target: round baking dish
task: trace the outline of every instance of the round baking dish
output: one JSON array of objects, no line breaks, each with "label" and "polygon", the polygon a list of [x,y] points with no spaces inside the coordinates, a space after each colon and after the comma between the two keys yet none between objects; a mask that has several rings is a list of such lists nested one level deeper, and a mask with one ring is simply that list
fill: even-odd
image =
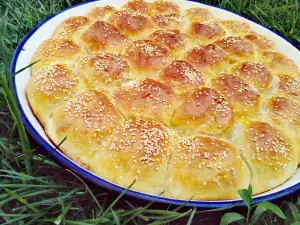
[{"label": "round baking dish", "polygon": [[[16,95],[23,123],[32,136],[48,154],[51,153],[51,157],[58,162],[85,178],[100,186],[112,191],[119,192],[124,191],[124,188],[111,182],[101,178],[89,171],[85,169],[70,159],[60,151],[54,151],[54,146],[48,138],[39,122],[32,112],[27,100],[25,90],[26,84],[30,77],[30,70],[28,69],[14,77],[14,84],[16,91]],[[49,38],[57,25],[66,18],[77,15],[82,15],[89,11],[93,6],[100,5],[109,4],[117,7],[123,4],[125,0],[114,0],[112,1],[105,0],[101,1],[92,1],[87,3],[83,3],[66,9],[55,14],[43,21],[32,30],[28,34],[20,43],[17,48],[14,55],[11,66],[11,72],[12,74],[28,65],[33,55],[40,43]],[[266,36],[274,42],[278,51],[287,55],[295,61],[298,66],[300,65],[300,54],[299,50],[286,40],[274,32],[264,27],[235,14],[222,9],[191,1],[177,0],[182,9],[200,6],[208,9],[217,17],[224,19],[240,20],[248,22],[253,30],[261,34]],[[254,197],[254,203],[273,200],[286,196],[300,189],[300,168],[298,168],[294,176],[285,183],[274,189]],[[187,205],[195,207],[214,208],[229,206],[233,204],[243,205],[242,200],[211,201],[190,200]],[[129,190],[126,194],[133,197],[151,201],[156,200],[156,202],[179,205],[187,201],[163,197],[159,197],[145,193]]]}]

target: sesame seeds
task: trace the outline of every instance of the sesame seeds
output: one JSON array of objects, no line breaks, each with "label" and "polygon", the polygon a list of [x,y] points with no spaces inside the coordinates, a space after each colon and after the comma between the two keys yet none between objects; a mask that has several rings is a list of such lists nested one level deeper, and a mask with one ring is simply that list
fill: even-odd
[{"label": "sesame seeds", "polygon": [[[129,71],[129,66],[126,60],[120,55],[116,53],[112,54],[108,53],[100,53],[98,54],[90,55],[85,58],[79,63],[79,67],[83,76],[85,76],[93,82],[100,83],[106,83],[104,84],[110,83],[114,81],[119,80],[125,81],[127,74]],[[88,71],[92,69],[92,73],[90,75],[85,71]]]},{"label": "sesame seeds", "polygon": [[161,166],[167,158],[168,152],[167,148],[169,141],[169,135],[163,128],[161,124],[153,122],[144,120],[128,120],[124,127],[118,129],[111,143],[110,148],[115,151],[128,151],[132,152],[132,157],[133,161],[138,162],[141,166],[153,167],[157,170],[159,170]]},{"label": "sesame seeds", "polygon": [[98,132],[111,129],[116,125],[119,118],[116,110],[113,105],[112,105],[104,94],[100,92],[86,91],[84,90],[76,96],[72,98],[67,102],[65,106],[64,111],[70,119],[77,120],[77,122],[73,124],[80,127],[76,127],[73,129],[79,128],[79,130],[89,130]]},{"label": "sesame seeds", "polygon": [[159,82],[150,79],[146,79],[136,84],[117,91],[114,96],[120,107],[125,113],[130,115],[134,114],[143,118],[150,118],[156,120],[163,120],[162,116],[169,108],[169,106],[175,96],[171,88],[168,86]]},{"label": "sesame seeds", "polygon": [[213,44],[203,46],[194,48],[194,49],[188,51],[187,54],[187,60],[195,65],[200,68],[211,66],[216,66],[217,64],[222,62],[227,56],[227,55],[222,49],[217,46]]},{"label": "sesame seeds", "polygon": [[236,75],[243,78],[248,81],[256,87],[262,91],[263,91],[270,86],[272,78],[270,71],[262,64],[254,62],[247,62],[240,65],[236,72]]},{"label": "sesame seeds", "polygon": [[291,160],[290,156],[292,151],[290,145],[281,134],[277,129],[266,123],[260,122],[252,122],[250,126],[252,129],[248,133],[248,138],[252,146],[253,153],[252,159],[255,160],[261,161],[262,158],[266,158],[268,162],[265,162],[267,166],[277,167],[277,169],[284,169],[284,164]]},{"label": "sesame seeds", "polygon": [[97,50],[102,50],[108,48],[108,47],[116,51],[119,51],[122,46],[128,42],[128,38],[124,35],[120,33],[116,27],[111,24],[108,23],[103,21],[97,21],[93,24],[82,34],[81,38],[84,42],[84,43],[89,49],[94,51]]},{"label": "sesame seeds", "polygon": [[244,22],[232,20],[224,20],[219,22],[223,27],[233,32],[239,32],[248,31],[250,28],[249,24]]},{"label": "sesame seeds", "polygon": [[[185,161],[188,162],[189,167],[197,169],[199,173],[207,171],[207,169],[210,171],[226,171],[229,165],[236,160],[238,155],[237,152],[230,144],[218,139],[204,136],[195,136],[191,137],[184,137],[180,138],[180,146],[177,151],[177,155],[173,156],[173,160],[178,161],[183,164]],[[231,170],[233,171],[235,170],[232,166]]]},{"label": "sesame seeds", "polygon": [[76,86],[78,82],[78,78],[71,74],[71,72],[65,65],[57,64],[56,65],[50,66],[43,69],[33,76],[33,81],[36,85],[37,87],[37,91],[39,91],[48,96],[52,95],[55,93],[61,93],[61,92],[70,94],[70,89],[71,89]]},{"label": "sesame seeds", "polygon": [[142,41],[137,41],[133,42],[131,46],[130,45],[126,52],[127,59],[133,63],[138,67],[148,69],[146,70],[152,69],[156,70],[162,68],[166,63],[166,59],[168,51],[167,49],[159,45],[152,41],[148,40],[140,40]]},{"label": "sesame seeds", "polygon": [[109,21],[113,23],[115,25],[121,30],[125,32],[134,34],[138,33],[143,32],[147,29],[152,28],[152,24],[149,18],[145,16],[129,10],[121,10],[112,15],[109,19]]},{"label": "sesame seeds", "polygon": [[237,104],[238,110],[246,110],[247,108],[256,106],[258,103],[259,98],[259,94],[257,93],[244,81],[235,76],[228,74],[215,78],[213,82],[213,87],[229,99],[229,100],[233,105]]},{"label": "sesame seeds", "polygon": [[75,17],[71,17],[62,22],[59,26],[59,30],[58,31],[55,35],[56,38],[67,38],[73,33],[78,30],[89,22],[89,20],[87,17],[81,16],[77,16]]},{"label": "sesame seeds", "polygon": [[211,23],[193,23],[191,26],[191,30],[193,35],[194,35],[201,40],[205,41],[208,40],[214,40],[218,38],[223,37],[225,34],[225,32],[218,24],[210,22]]},{"label": "sesame seeds", "polygon": [[178,30],[159,30],[150,35],[148,39],[153,40],[167,47],[172,50],[177,50],[185,46],[186,40],[186,36]]},{"label": "sesame seeds", "polygon": [[212,19],[213,17],[209,10],[208,10],[204,8],[196,7],[198,8],[191,8],[186,10],[186,13],[190,19],[191,20],[193,21],[204,22]]},{"label": "sesame seeds", "polygon": [[233,37],[227,37],[216,42],[215,43],[220,46],[224,50],[234,54],[241,55],[250,56],[248,55],[253,53],[253,46],[248,41],[243,39],[239,37],[235,37],[231,36]]},{"label": "sesame seeds", "polygon": [[170,27],[175,28],[176,26],[180,26],[183,22],[183,19],[179,16],[181,15],[175,14],[169,14],[165,15],[163,14],[153,15],[152,19],[156,25],[162,28],[166,28]]},{"label": "sesame seeds", "polygon": [[43,57],[44,60],[54,58],[63,59],[65,60],[72,57],[78,53],[79,53],[80,49],[78,45],[73,42],[69,40],[61,39],[48,39],[48,40],[42,43],[41,48],[42,49],[37,52],[36,58]]}]

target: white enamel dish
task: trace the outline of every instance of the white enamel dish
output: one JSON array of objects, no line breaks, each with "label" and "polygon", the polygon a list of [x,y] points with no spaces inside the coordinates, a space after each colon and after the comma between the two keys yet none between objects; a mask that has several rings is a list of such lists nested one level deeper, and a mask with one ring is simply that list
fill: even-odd
[{"label": "white enamel dish", "polygon": [[[16,91],[16,95],[23,122],[29,132],[32,136],[41,146],[55,160],[65,167],[70,169],[85,178],[106,189],[117,192],[123,192],[124,188],[101,178],[77,164],[59,151],[54,151],[53,145],[44,132],[42,127],[32,112],[26,97],[25,88],[30,76],[30,70],[26,69],[13,78]],[[124,4],[124,0],[105,0],[101,1],[94,1],[74,6],[66,9],[53,15],[42,22],[32,30],[29,33],[20,43],[15,52],[11,66],[11,74],[29,65],[32,57],[37,48],[42,42],[50,37],[58,24],[67,18],[73,16],[83,15],[95,6],[107,4],[118,7]],[[253,31],[266,36],[270,39],[274,41],[278,51],[286,55],[290,58],[294,60],[296,64],[300,67],[300,54],[299,50],[283,38],[266,28],[237,15],[222,9],[190,1],[178,0],[177,2],[182,10],[193,7],[202,7],[207,8],[213,13],[216,18],[245,21],[249,23]],[[254,197],[254,203],[273,200],[289,195],[300,189],[300,168],[298,168],[296,174],[285,183],[274,189]],[[210,201],[190,200],[187,205],[196,207],[209,208],[216,208],[229,206],[235,203],[239,205],[244,205],[240,200],[216,201]],[[156,199],[157,202],[180,205],[187,201],[163,197],[159,197],[140,192],[130,190],[125,194],[138,198],[152,201]]]}]

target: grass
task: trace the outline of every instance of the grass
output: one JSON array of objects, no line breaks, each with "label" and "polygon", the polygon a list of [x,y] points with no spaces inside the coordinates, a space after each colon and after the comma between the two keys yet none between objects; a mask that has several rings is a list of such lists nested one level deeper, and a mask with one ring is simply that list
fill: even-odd
[{"label": "grass", "polygon": [[[0,1],[0,130],[0,224],[72,224],[76,225],[105,224],[164,224],[168,223],[177,224],[219,224],[222,216],[227,211],[238,212],[246,216],[247,212],[245,209],[230,209],[219,211],[202,211],[182,206],[178,207],[164,205],[134,200],[122,195],[117,195],[95,186],[83,180],[70,171],[61,167],[51,160],[41,155],[39,147],[26,133],[20,120],[14,97],[14,91],[12,85],[12,77],[9,73],[9,66],[14,49],[27,32],[45,18],[64,8],[82,2],[74,0],[10,0],[8,1]],[[292,41],[296,46],[300,47],[300,10],[298,0],[224,0],[220,2],[211,0],[206,2],[243,15],[269,27]],[[287,199],[277,203],[285,213],[287,219],[283,220],[271,213],[264,213],[262,219],[256,224],[291,224],[296,221],[300,222],[300,217],[298,209],[300,205],[299,193]]]}]

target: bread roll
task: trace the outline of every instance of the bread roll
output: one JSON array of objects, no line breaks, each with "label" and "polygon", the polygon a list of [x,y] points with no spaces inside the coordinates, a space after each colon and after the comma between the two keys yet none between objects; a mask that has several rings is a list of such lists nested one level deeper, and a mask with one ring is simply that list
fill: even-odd
[{"label": "bread roll", "polygon": [[184,33],[183,33],[178,30],[159,30],[152,33],[149,37],[148,35],[148,39],[154,41],[162,46],[163,46],[169,49],[172,54],[173,52],[173,57],[175,58],[181,55],[183,50],[186,50],[188,47],[193,46],[193,42],[191,38],[192,37],[190,37]]},{"label": "bread roll", "polygon": [[241,158],[238,150],[231,144],[219,139],[205,136],[192,136],[179,139],[179,145],[172,154],[170,162],[170,175],[168,176],[167,183],[166,194],[174,198],[185,199],[187,200],[192,199],[215,200],[234,199],[238,198],[237,190],[247,188],[249,184],[250,176],[249,170]]},{"label": "bread roll", "polygon": [[84,29],[88,28],[88,27],[91,23],[91,22],[88,17],[82,16],[73,16],[75,17],[71,17],[65,20],[58,25],[55,30],[53,36],[54,39],[73,39],[76,43],[76,41]]},{"label": "bread roll", "polygon": [[201,22],[206,22],[213,19],[213,17],[212,13],[208,10],[204,8],[198,7],[194,8],[192,8],[185,10],[185,16],[187,17],[190,22],[198,22],[203,23]]},{"label": "bread roll", "polygon": [[73,62],[77,60],[85,54],[77,44],[70,40],[64,39],[49,39],[45,41],[38,47],[38,49],[33,56],[31,61],[36,63],[31,67],[32,73],[34,73],[41,69],[50,65],[57,64],[61,63],[69,65],[72,67]]},{"label": "bread roll", "polygon": [[182,99],[176,108],[171,122],[174,127],[184,130],[188,133],[193,132],[200,132],[210,134],[221,134],[225,132],[231,126],[232,122],[232,109],[230,108],[228,103],[223,96],[219,94],[216,90],[208,88],[203,88],[201,89],[197,89],[188,93],[185,93],[182,97]]},{"label": "bread roll", "polygon": [[195,22],[193,23],[192,23],[189,29],[190,29],[190,33],[199,40],[201,44],[207,44],[224,37],[226,34],[225,30],[216,23],[203,23]]},{"label": "bread roll", "polygon": [[283,73],[287,75],[298,77],[300,73],[299,70],[298,66],[295,63],[295,62],[290,59],[286,56],[278,52],[267,51],[263,53],[263,57],[262,59],[263,61],[272,72],[272,73],[276,74],[280,74]]},{"label": "bread roll", "polygon": [[161,45],[151,40],[139,40],[141,41],[136,41],[131,44],[126,50],[125,55],[127,59],[131,66],[135,71],[136,76],[143,78],[148,75],[154,75],[161,69],[166,66],[168,61],[170,61],[169,56],[169,50]]},{"label": "bread roll", "polygon": [[26,86],[27,98],[29,102],[32,107],[33,112],[40,121],[43,126],[44,126],[50,115],[55,108],[62,104],[70,98],[75,93],[86,86],[82,81],[79,76],[75,75],[71,69],[67,65],[63,64],[55,64],[42,69],[33,75]]},{"label": "bread roll", "polygon": [[161,29],[175,29],[182,28],[184,24],[184,21],[180,15],[176,14],[158,14],[151,17],[154,24],[160,28]]},{"label": "bread roll", "polygon": [[247,33],[250,29],[250,27],[248,23],[240,21],[232,20],[222,20],[217,22],[227,31],[231,34],[238,35],[242,33]]},{"label": "bread roll", "polygon": [[258,110],[260,105],[260,95],[247,84],[245,80],[231,74],[221,74],[214,78],[211,83],[212,87],[218,91],[221,94],[226,97],[233,108],[233,111],[238,114],[243,116],[246,115],[251,115],[255,114]]},{"label": "bread roll", "polygon": [[130,42],[129,38],[123,34],[118,31],[116,27],[106,22],[102,21],[97,21],[93,24],[82,34],[81,39],[84,45],[89,53],[103,51],[111,53],[118,53],[123,51],[123,50]]},{"label": "bread roll", "polygon": [[169,86],[154,80],[146,79],[139,82],[132,84],[132,83],[117,90],[114,94],[114,98],[119,108],[127,118],[137,118],[150,119],[163,122],[168,124],[172,113],[172,105],[176,97],[173,91]]},{"label": "bread roll", "polygon": [[113,6],[105,5],[103,6],[99,6],[92,9],[87,15],[87,16],[90,20],[94,22],[97,21],[103,21],[107,20],[109,16],[113,14],[116,10]]},{"label": "bread roll", "polygon": [[176,60],[172,62],[161,71],[160,77],[163,81],[165,83],[172,87],[172,88],[178,92],[184,92],[190,89],[200,88],[198,87],[204,85],[204,75],[199,71],[192,65],[186,61],[182,60]]},{"label": "bread roll", "polygon": [[252,25],[244,20],[234,20],[212,11],[207,6],[190,8],[188,3],[182,9],[176,1],[160,0],[129,0],[119,7],[114,4],[93,4],[87,13],[80,12],[72,17],[60,19],[51,37],[39,45],[31,60],[36,63],[31,70],[31,76],[25,89],[30,107],[54,145],[76,163],[110,182],[126,188],[136,180],[132,189],[147,194],[161,195],[168,198],[215,201],[238,199],[237,191],[251,184],[255,195],[272,190],[292,177],[300,161],[300,82],[298,65],[280,51],[272,40],[260,33],[252,30]]},{"label": "bread roll", "polygon": [[252,44],[248,41],[239,37],[232,36],[221,39],[215,42],[215,44],[222,48],[223,50],[229,54],[231,59],[235,61],[237,61],[241,59],[249,60],[254,58],[254,50]]},{"label": "bread roll", "polygon": [[127,2],[124,6],[124,8],[135,12],[140,14],[149,15],[149,12],[150,4],[143,0],[131,0]]},{"label": "bread roll", "polygon": [[229,63],[229,61],[228,54],[226,53],[219,47],[214,44],[210,44],[208,45],[202,46],[198,46],[194,48],[189,50],[186,55],[186,60],[196,66],[200,71],[207,72],[218,73],[222,71],[228,67]]},{"label": "bread roll", "polygon": [[144,120],[133,120],[129,119],[124,126],[117,127],[109,138],[106,138],[101,144],[101,149],[97,151],[93,160],[93,166],[92,170],[98,175],[113,182],[122,186],[127,187],[136,180],[133,189],[139,191],[145,192],[158,195],[162,193],[166,181],[169,157],[172,147],[172,138],[167,129],[160,123]]},{"label": "bread roll", "polygon": [[90,55],[80,60],[77,64],[77,71],[81,77],[85,78],[86,82],[92,89],[97,90],[103,90],[107,92],[111,92],[122,84],[132,79],[132,75],[131,75],[129,66],[127,62],[122,55],[115,53],[114,54],[108,53],[99,53],[97,54]]},{"label": "bread roll", "polygon": [[242,154],[249,167],[251,174],[251,183],[253,190],[253,194],[258,194],[274,188],[280,185],[290,178],[296,171],[298,162],[298,156],[296,150],[289,140],[283,135],[282,131],[274,127],[267,123],[258,121],[251,121],[245,124],[244,133],[244,138],[239,137],[239,140],[235,141],[242,144],[243,148]]},{"label": "bread roll", "polygon": [[162,14],[180,14],[179,7],[177,4],[172,1],[164,0],[155,0],[151,5],[150,9],[150,13],[153,15]]},{"label": "bread roll", "polygon": [[256,33],[252,31],[251,32],[245,35],[244,38],[245,39],[249,41],[256,46],[256,50],[260,50],[262,51],[269,50],[273,50],[275,49],[275,45],[273,41],[270,40],[266,37],[262,35]]},{"label": "bread roll", "polygon": [[123,118],[115,107],[104,93],[84,89],[75,96],[67,101],[67,102],[54,110],[50,118],[47,120],[45,130],[50,139],[57,145],[65,138],[67,138],[60,147],[63,152],[72,159],[78,162],[85,167],[90,168],[91,160],[95,151],[99,149],[101,141],[111,133],[115,127],[123,123]]},{"label": "bread roll", "polygon": [[271,85],[272,80],[272,76],[270,72],[263,64],[255,62],[244,62],[238,66],[235,72],[234,72],[236,76],[240,77],[245,80],[250,84],[254,86],[259,92],[264,93],[268,91]]},{"label": "bread roll", "polygon": [[139,14],[129,10],[120,10],[122,11],[118,11],[109,17],[108,21],[116,26],[120,31],[137,39],[150,33],[154,30],[154,25],[149,17]]}]

